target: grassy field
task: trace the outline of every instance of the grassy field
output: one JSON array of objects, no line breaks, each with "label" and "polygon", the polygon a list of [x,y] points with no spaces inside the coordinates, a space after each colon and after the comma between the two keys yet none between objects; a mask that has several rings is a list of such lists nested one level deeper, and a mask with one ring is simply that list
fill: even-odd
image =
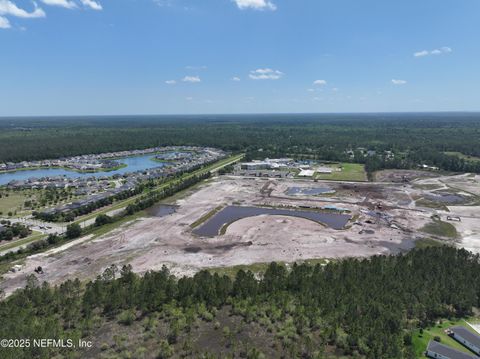
[{"label": "grassy field", "polygon": [[412,338],[417,358],[425,358],[424,353],[429,341],[434,339],[434,337],[439,337],[442,343],[460,351],[472,354],[471,352],[453,339],[448,336],[444,331],[448,328],[456,325],[460,325],[464,326],[469,329],[470,329],[468,325],[465,321],[466,320],[450,321],[447,320],[442,323],[430,328],[424,329],[421,335],[419,330],[414,331]]},{"label": "grassy field", "polygon": [[[74,195],[70,192],[61,196],[62,191],[58,189],[59,199],[48,199],[47,194],[48,196],[49,191],[44,189],[26,189],[11,191],[13,190],[0,189],[0,193],[2,194],[2,198],[0,198],[0,212],[4,212],[0,216],[7,217],[9,212],[13,213],[17,210],[17,215],[13,214],[13,217],[19,217],[27,215],[31,213],[33,209],[24,207],[24,203],[27,201],[32,201],[35,205],[34,209],[36,210],[44,208],[48,208],[61,205],[83,197]],[[42,202],[46,202],[44,207]]]},{"label": "grassy field", "polygon": [[2,216],[7,217],[8,212],[15,212],[16,210],[20,211],[24,203],[27,198],[25,194],[22,192],[9,192],[7,197],[4,193],[0,199],[0,212],[3,212]]},{"label": "grassy field", "polygon": [[415,204],[419,207],[423,207],[436,209],[443,210],[448,212],[449,211],[447,206],[444,204],[439,202],[431,201],[425,198],[421,198],[421,199],[416,200]]},{"label": "grassy field", "polygon": [[200,218],[190,225],[191,228],[195,228],[202,224],[212,217],[217,213],[223,208],[223,206],[219,206],[217,207],[206,214]]},{"label": "grassy field", "polygon": [[459,152],[445,152],[446,155],[458,157],[467,161],[474,162],[480,162],[480,157],[470,156],[464,154]]},{"label": "grassy field", "polygon": [[440,220],[434,220],[434,221],[425,225],[421,230],[421,231],[434,235],[452,238],[457,238],[458,234],[455,227],[450,223],[445,222]]},{"label": "grassy field", "polygon": [[421,248],[438,247],[447,245],[449,245],[436,240],[428,238],[423,238],[418,240],[415,243],[415,247],[418,248],[423,249]]},{"label": "grassy field", "polygon": [[[330,174],[316,174],[315,179],[327,180],[342,181],[367,181],[367,178],[365,170],[364,165],[360,164],[346,163],[339,164],[332,164],[327,166],[334,169],[334,172]],[[341,168],[341,171],[335,171],[335,169],[338,169]]]}]

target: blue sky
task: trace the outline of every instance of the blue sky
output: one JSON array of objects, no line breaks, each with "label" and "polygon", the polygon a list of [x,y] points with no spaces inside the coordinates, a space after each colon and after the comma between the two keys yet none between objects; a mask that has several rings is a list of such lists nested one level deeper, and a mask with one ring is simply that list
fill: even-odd
[{"label": "blue sky", "polygon": [[71,0],[0,0],[0,116],[26,115],[152,114],[303,112],[461,111],[480,111],[480,0]]}]

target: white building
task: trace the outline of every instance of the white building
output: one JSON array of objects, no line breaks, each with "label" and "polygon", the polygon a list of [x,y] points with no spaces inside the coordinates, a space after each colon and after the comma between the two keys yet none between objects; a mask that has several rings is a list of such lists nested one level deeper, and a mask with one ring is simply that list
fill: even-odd
[{"label": "white building", "polygon": [[321,166],[317,168],[316,167],[316,172],[324,174],[331,174],[333,171],[331,167]]},{"label": "white building", "polygon": [[315,170],[303,169],[299,172],[298,176],[301,177],[311,177],[315,174]]}]

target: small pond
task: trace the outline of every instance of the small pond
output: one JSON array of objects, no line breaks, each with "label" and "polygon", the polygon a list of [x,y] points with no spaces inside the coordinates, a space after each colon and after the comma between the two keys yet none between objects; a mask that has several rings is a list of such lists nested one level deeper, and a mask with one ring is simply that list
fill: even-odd
[{"label": "small pond", "polygon": [[444,193],[438,192],[435,194],[430,194],[425,196],[425,198],[431,201],[448,204],[460,204],[465,202],[466,200],[463,196],[449,193]]},{"label": "small pond", "polygon": [[335,193],[335,190],[332,189],[327,187],[289,187],[287,191],[286,192],[287,195],[299,195],[314,196],[324,194],[328,194]]},{"label": "small pond", "polygon": [[157,217],[163,217],[167,216],[176,212],[177,206],[171,205],[160,204],[152,207],[146,210],[146,211],[150,216]]}]

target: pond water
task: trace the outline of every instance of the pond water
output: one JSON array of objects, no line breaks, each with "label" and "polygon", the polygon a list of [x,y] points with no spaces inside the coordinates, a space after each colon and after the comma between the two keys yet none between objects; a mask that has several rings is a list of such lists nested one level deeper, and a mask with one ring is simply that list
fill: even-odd
[{"label": "pond water", "polygon": [[144,155],[142,156],[127,157],[114,160],[128,166],[112,171],[103,171],[92,173],[81,173],[70,170],[59,168],[38,169],[15,171],[17,172],[0,173],[0,185],[4,185],[14,180],[26,180],[33,177],[38,178],[58,176],[65,176],[70,178],[89,177],[95,177],[112,176],[116,174],[122,175],[128,173],[147,170],[153,168],[164,167],[167,163],[156,162],[151,159],[155,157],[152,155]]},{"label": "pond water", "polygon": [[216,214],[202,225],[193,231],[195,234],[203,236],[212,237],[217,236],[223,226],[244,218],[261,215],[283,215],[303,218],[324,224],[334,229],[343,229],[351,217],[350,215],[333,213],[328,213],[312,211],[280,209],[256,207],[227,206]]},{"label": "pond water", "polygon": [[335,193],[335,190],[332,189],[327,187],[314,187],[316,188],[309,187],[311,188],[305,187],[289,187],[287,191],[286,192],[287,195],[309,195],[313,196],[323,194],[331,193]]},{"label": "pond water", "polygon": [[442,203],[451,204],[458,204],[466,202],[465,198],[459,195],[447,193],[439,193],[437,194],[433,194],[425,196],[428,200]]},{"label": "pond water", "polygon": [[159,204],[147,209],[147,213],[152,216],[157,217],[163,217],[167,216],[176,212],[177,206],[171,205]]}]

